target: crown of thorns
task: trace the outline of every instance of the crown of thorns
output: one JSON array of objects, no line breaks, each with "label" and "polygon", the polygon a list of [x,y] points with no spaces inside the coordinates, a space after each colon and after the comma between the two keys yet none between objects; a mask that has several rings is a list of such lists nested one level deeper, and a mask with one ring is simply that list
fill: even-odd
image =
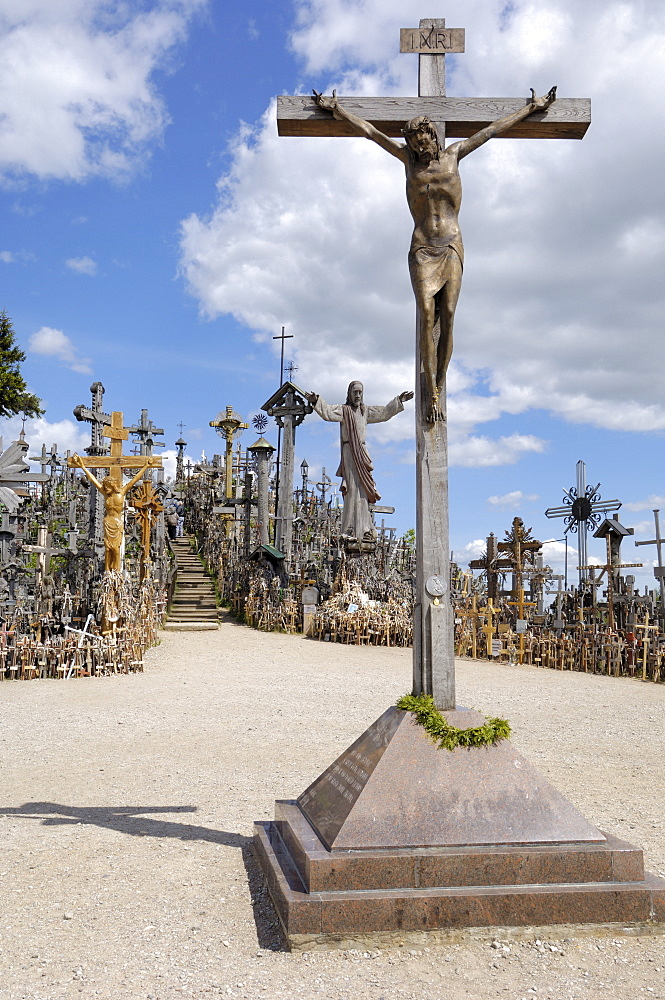
[{"label": "crown of thorns", "polygon": [[437,138],[437,134],[434,127],[427,115],[423,115],[410,120],[401,131],[402,134],[407,137],[410,135],[423,131],[427,131],[435,138]]}]

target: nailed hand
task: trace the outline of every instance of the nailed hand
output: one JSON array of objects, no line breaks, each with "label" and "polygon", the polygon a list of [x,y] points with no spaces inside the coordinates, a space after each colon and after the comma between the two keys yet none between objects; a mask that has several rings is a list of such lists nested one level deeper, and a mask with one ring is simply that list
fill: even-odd
[{"label": "nailed hand", "polygon": [[332,90],[332,94],[329,98],[313,89],[313,98],[318,107],[330,111],[334,113],[338,107],[338,103],[336,94],[336,90]]},{"label": "nailed hand", "polygon": [[543,110],[550,106],[556,99],[557,86],[553,86],[544,97],[537,97],[533,88],[531,88],[531,103],[533,106],[533,110]]}]

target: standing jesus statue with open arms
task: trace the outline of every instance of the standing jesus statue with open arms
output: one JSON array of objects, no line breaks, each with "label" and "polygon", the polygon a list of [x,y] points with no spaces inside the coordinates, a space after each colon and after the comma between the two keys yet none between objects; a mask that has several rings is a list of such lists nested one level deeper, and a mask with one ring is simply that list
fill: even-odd
[{"label": "standing jesus statue with open arms", "polygon": [[[458,217],[462,195],[458,161],[492,138],[502,134],[534,112],[546,109],[556,99],[556,86],[543,97],[533,96],[519,111],[499,119],[470,137],[444,147],[440,145],[436,129],[425,115],[412,119],[403,130],[406,144],[397,142],[366,121],[352,114],[339,105],[335,90],[330,98],[314,91],[314,100],[320,108],[331,111],[336,119],[348,122],[357,134],[372,140],[401,161],[405,165],[407,201],[415,223],[409,254],[409,269],[417,306],[419,343],[428,399],[422,401],[422,413],[431,424],[444,416],[439,401],[453,347],[453,320],[461,285],[463,262],[463,246]],[[435,341],[436,321],[440,321],[440,335]]]}]

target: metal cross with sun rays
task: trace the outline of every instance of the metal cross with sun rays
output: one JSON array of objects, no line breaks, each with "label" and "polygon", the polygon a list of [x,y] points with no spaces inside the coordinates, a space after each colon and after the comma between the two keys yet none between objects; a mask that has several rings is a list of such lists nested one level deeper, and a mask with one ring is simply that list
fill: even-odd
[{"label": "metal cross with sun rays", "polygon": [[564,533],[578,533],[578,560],[579,582],[581,586],[586,579],[588,571],[587,546],[587,535],[590,528],[597,528],[603,515],[619,509],[622,504],[617,500],[603,501],[598,493],[600,482],[595,487],[586,485],[586,465],[581,459],[576,466],[576,486],[564,491],[563,506],[550,508],[545,511],[545,515],[549,518],[563,517],[565,526]]},{"label": "metal cross with sun rays", "polygon": [[264,414],[261,413],[256,415],[252,419],[252,425],[256,431],[261,435],[266,428],[268,423],[268,417]]}]

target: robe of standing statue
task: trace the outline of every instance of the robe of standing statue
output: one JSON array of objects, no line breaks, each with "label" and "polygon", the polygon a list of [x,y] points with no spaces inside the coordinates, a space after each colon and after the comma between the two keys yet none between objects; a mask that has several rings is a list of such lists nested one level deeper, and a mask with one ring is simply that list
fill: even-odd
[{"label": "robe of standing statue", "polygon": [[342,536],[370,542],[377,536],[369,504],[377,503],[380,498],[372,474],[373,468],[366,446],[366,427],[368,423],[385,422],[403,410],[405,401],[413,398],[414,392],[404,391],[385,406],[366,406],[363,401],[363,384],[356,381],[349,383],[346,404],[328,404],[319,396],[313,393],[306,395],[321,419],[340,423],[341,461],[336,474],[342,478],[341,492],[344,498],[342,521]]}]

